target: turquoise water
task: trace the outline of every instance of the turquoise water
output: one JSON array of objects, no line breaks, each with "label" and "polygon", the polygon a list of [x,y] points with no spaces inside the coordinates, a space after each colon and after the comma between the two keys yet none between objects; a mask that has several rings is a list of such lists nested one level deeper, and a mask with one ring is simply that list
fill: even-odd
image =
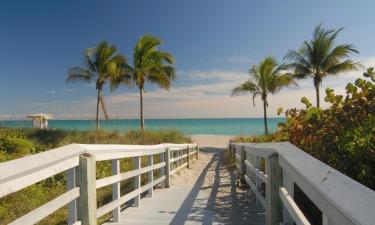
[{"label": "turquoise water", "polygon": [[[146,129],[156,130],[165,129],[177,129],[186,134],[193,135],[256,135],[264,133],[264,129],[263,118],[225,118],[221,119],[145,119]],[[68,130],[95,130],[95,120],[49,120],[49,127],[52,128]],[[126,119],[124,120],[118,120],[100,121],[100,128],[106,130],[126,131],[139,129],[139,120],[135,119]],[[24,121],[1,121],[0,126],[19,128],[26,128],[31,127],[32,123],[26,120]],[[269,118],[268,121],[269,129],[271,132],[276,130],[278,122],[284,122],[285,118]]]}]

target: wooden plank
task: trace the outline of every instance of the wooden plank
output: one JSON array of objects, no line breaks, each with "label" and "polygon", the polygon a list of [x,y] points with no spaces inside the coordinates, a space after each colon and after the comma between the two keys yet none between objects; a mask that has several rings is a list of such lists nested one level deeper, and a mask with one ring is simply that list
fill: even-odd
[{"label": "wooden plank", "polygon": [[172,175],[182,169],[188,165],[189,164],[185,163],[180,166],[176,168],[170,172],[170,175]]},{"label": "wooden plank", "polygon": [[108,177],[103,178],[96,181],[96,185],[97,189],[101,188],[105,186],[131,178],[141,174],[143,174],[152,170],[155,170],[161,168],[165,166],[165,162],[163,162],[150,166],[145,167],[140,169],[128,171],[124,173],[119,174]]},{"label": "wooden plank", "polygon": [[[159,154],[161,164],[162,163],[164,163],[164,166],[159,169],[160,175],[160,176],[164,176],[165,174],[165,152],[161,153],[163,154]],[[160,186],[161,188],[165,188],[165,182],[163,182]]]},{"label": "wooden plank", "polygon": [[[12,177],[8,177],[0,181],[0,198],[29,186],[47,178],[75,167],[78,165],[78,156],[74,156],[67,158],[61,159],[48,164],[44,164],[40,167],[35,168],[29,171],[23,172]],[[14,170],[19,166],[23,166],[16,163],[14,165]],[[5,173],[8,171],[3,171],[0,173]]]},{"label": "wooden plank", "polygon": [[166,176],[163,176],[153,181],[153,183],[145,185],[140,188],[133,191],[121,197],[121,198],[111,202],[99,208],[98,208],[96,217],[98,218],[109,212],[115,208],[120,206],[125,203],[135,198],[145,191],[146,191],[150,188],[151,184],[153,187],[162,182],[166,179]]},{"label": "wooden plank", "polygon": [[177,157],[173,158],[171,158],[171,162],[175,162],[183,159],[187,157],[189,155],[187,154],[183,154],[185,155],[181,155]]},{"label": "wooden plank", "polygon": [[257,200],[262,204],[265,209],[266,207],[266,201],[262,194],[259,191],[247,175],[245,175],[244,178],[246,182],[249,186],[253,192],[256,196]]},{"label": "wooden plank", "polygon": [[[121,196],[120,182],[119,181],[112,184],[112,200],[114,201],[120,198]],[[120,174],[120,160],[116,159],[114,160],[112,160],[112,175],[116,175]],[[114,223],[115,222],[119,222],[120,220],[120,207],[117,207],[112,210],[112,215]]]},{"label": "wooden plank", "polygon": [[79,197],[80,193],[80,188],[77,187],[63,194],[43,205],[21,217],[10,223],[9,225],[17,225],[34,224],[38,222],[54,212],[67,204],[78,197]]},{"label": "wooden plank", "polygon": [[[10,180],[12,180],[18,177],[22,177],[30,173],[35,173],[35,172],[54,164],[79,155],[86,151],[77,144],[72,144],[65,146],[61,147],[40,153],[13,160],[8,161],[0,163],[0,184],[4,183]],[[1,191],[5,188],[0,188]]]},{"label": "wooden plank", "polygon": [[288,212],[293,219],[295,224],[298,225],[310,225],[309,221],[307,219],[294,201],[292,195],[291,197],[286,189],[287,188],[281,187],[279,190],[279,194],[280,198]]},{"label": "wooden plank", "polygon": [[244,162],[247,169],[248,169],[259,178],[264,182],[267,182],[267,175],[258,169],[253,166],[250,162],[246,160],[245,162]]},{"label": "wooden plank", "polygon": [[96,217],[97,203],[96,189],[95,185],[96,177],[96,165],[95,156],[88,153],[84,153],[86,154],[81,155],[79,159],[79,177],[78,181],[80,188],[80,196],[78,202],[79,207],[78,208],[78,219],[81,221],[82,225],[96,225],[97,223]]}]

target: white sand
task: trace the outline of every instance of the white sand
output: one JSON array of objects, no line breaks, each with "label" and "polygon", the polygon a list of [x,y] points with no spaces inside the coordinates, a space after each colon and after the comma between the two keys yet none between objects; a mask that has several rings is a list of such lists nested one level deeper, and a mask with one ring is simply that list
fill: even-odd
[{"label": "white sand", "polygon": [[191,137],[193,142],[198,143],[200,147],[205,147],[224,148],[228,147],[229,141],[234,138],[234,136],[216,135],[192,135]]}]

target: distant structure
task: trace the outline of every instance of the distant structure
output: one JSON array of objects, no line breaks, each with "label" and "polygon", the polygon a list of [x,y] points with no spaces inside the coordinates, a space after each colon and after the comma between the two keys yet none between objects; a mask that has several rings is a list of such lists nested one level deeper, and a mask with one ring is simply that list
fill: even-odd
[{"label": "distant structure", "polygon": [[48,114],[39,113],[37,114],[32,114],[27,116],[28,118],[32,118],[32,128],[45,129],[49,128],[48,127],[48,120],[53,118],[52,116]]}]

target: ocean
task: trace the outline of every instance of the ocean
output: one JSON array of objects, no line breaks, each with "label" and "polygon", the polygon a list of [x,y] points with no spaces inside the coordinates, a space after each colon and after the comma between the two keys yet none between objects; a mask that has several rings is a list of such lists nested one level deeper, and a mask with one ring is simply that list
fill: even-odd
[{"label": "ocean", "polygon": [[[154,130],[171,129],[177,129],[188,135],[258,135],[264,133],[264,129],[263,118],[222,118],[218,119],[146,119],[145,122],[146,129]],[[68,130],[77,130],[82,131],[95,129],[95,120],[49,120],[49,128],[52,128]],[[120,119],[118,120],[100,121],[100,128],[104,130],[113,131],[115,130],[121,132],[139,129],[139,120],[135,119]],[[27,128],[32,126],[31,120],[19,120],[17,121],[0,121],[0,127]],[[286,121],[285,118],[268,118],[268,124],[270,132],[276,131],[278,123]]]}]

